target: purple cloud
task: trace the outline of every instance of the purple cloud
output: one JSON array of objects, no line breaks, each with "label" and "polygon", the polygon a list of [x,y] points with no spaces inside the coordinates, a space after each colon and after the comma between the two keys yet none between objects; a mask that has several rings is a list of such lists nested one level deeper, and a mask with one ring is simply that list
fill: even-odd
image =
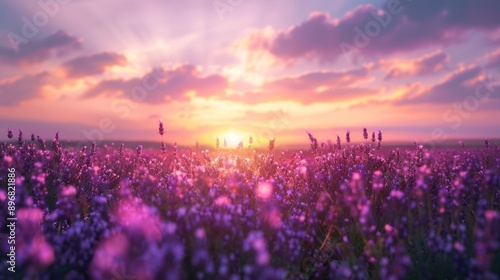
[{"label": "purple cloud", "polygon": [[486,97],[498,98],[498,95],[491,93],[498,91],[499,87],[495,84],[485,80],[483,70],[477,66],[471,66],[467,68],[460,69],[449,75],[443,80],[437,84],[425,90],[417,95],[407,96],[397,102],[399,104],[433,103],[434,104],[444,103],[463,102],[467,101],[467,99],[474,98],[480,100]]},{"label": "purple cloud", "polygon": [[115,65],[122,66],[126,65],[127,62],[126,57],[120,54],[107,52],[96,54],[88,56],[79,57],[64,63],[63,67],[66,71],[66,75],[71,78],[81,78],[83,77],[101,74],[105,72],[107,68]]},{"label": "purple cloud", "polygon": [[303,58],[324,61],[333,61],[343,54],[355,54],[367,57],[404,51],[409,51],[430,46],[444,46],[460,42],[468,31],[473,30],[489,31],[500,28],[500,19],[497,12],[500,8],[500,1],[491,0],[475,1],[471,0],[455,1],[456,2],[425,0],[421,1],[395,0],[389,0],[379,9],[369,5],[359,6],[354,10],[349,12],[341,19],[331,19],[327,13],[313,13],[305,22],[278,33],[271,38],[262,34],[260,40],[253,35],[248,48],[251,50],[257,48],[266,50],[278,59],[287,62]]},{"label": "purple cloud", "polygon": [[42,90],[43,86],[47,84],[50,77],[49,72],[42,72],[37,74],[27,75],[13,80],[0,82],[0,105],[5,106],[11,106],[19,104],[23,101],[35,98],[39,95]]},{"label": "purple cloud", "polygon": [[0,46],[0,63],[3,63],[15,66],[29,66],[39,64],[51,57],[56,51],[71,50],[79,49],[81,46],[82,40],[78,38],[74,37],[63,31],[59,31],[41,40],[32,40],[28,41],[24,44],[20,44],[17,53],[14,47]]},{"label": "purple cloud", "polygon": [[172,68],[174,69],[166,70],[161,68],[155,69],[144,76],[127,80],[120,79],[106,80],[102,81],[87,91],[84,95],[85,98],[107,95],[122,97],[139,96],[141,101],[155,104],[176,101],[189,101],[188,92],[194,92],[198,96],[208,97],[217,96],[223,96],[228,83],[226,79],[219,75],[214,75],[202,76],[200,72],[194,66],[185,64]]}]

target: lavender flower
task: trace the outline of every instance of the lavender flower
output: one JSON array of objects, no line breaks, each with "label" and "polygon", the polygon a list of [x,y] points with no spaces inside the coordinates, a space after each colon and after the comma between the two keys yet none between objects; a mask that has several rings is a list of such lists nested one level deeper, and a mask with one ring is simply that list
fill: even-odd
[{"label": "lavender flower", "polygon": [[13,138],[13,133],[12,129],[9,128],[8,131],[8,138],[11,139]]},{"label": "lavender flower", "polygon": [[378,170],[373,173],[372,184],[373,184],[372,188],[376,191],[378,191],[382,190],[384,185],[382,173],[382,172]]},{"label": "lavender flower", "polygon": [[162,141],[160,146],[162,153],[165,153],[166,151],[166,144]]},{"label": "lavender flower", "polygon": [[367,128],[363,128],[363,137],[366,141],[368,139],[368,135]]},{"label": "lavender flower", "polygon": [[45,151],[46,150],[45,141],[45,140],[41,138],[38,136],[37,135],[37,140],[41,147],[42,151]]},{"label": "lavender flower", "polygon": [[164,128],[163,124],[161,120],[159,120],[159,133],[162,137],[164,133]]},{"label": "lavender flower", "polygon": [[[0,169],[8,173],[15,167],[15,176],[2,176],[4,183],[16,186],[16,193],[0,187],[1,223],[9,236],[9,208],[15,200],[16,212],[16,267],[21,278],[60,279],[300,279],[404,279],[409,278],[434,279],[444,276],[428,262],[446,258],[448,278],[495,279],[500,245],[500,206],[498,202],[500,173],[497,167],[500,154],[476,149],[426,149],[415,141],[416,148],[398,148],[377,152],[367,144],[342,150],[340,136],[333,152],[331,141],[318,145],[318,140],[307,131],[313,154],[285,150],[275,154],[275,138],[269,140],[268,150],[243,151],[244,141],[239,141],[237,149],[195,151],[174,145],[172,154],[165,153],[166,144],[161,140],[161,154],[138,145],[135,151],[111,144],[98,149],[94,142],[90,148],[61,145],[58,133],[54,138],[51,151],[45,151],[43,138],[36,137],[43,150],[36,150],[34,143],[24,146],[0,143]],[[381,149],[382,136],[380,131],[376,149]],[[344,139],[350,144],[350,131]],[[371,139],[374,143],[377,139],[374,131]],[[9,264],[5,262],[1,266],[4,271]]]},{"label": "lavender flower", "polygon": [[308,135],[310,142],[311,149],[312,153],[316,153],[317,147],[318,149],[318,144],[317,139],[312,136],[312,134],[307,131],[306,132]]},{"label": "lavender flower", "polygon": [[269,139],[268,149],[271,153],[273,151],[275,146],[275,142],[276,138],[272,138],[274,139]]},{"label": "lavender flower", "polygon": [[40,224],[42,220],[43,214],[42,210],[36,209],[23,208],[17,210],[17,215],[19,230],[18,232],[20,233],[17,237],[16,247],[18,256],[18,261],[20,266],[32,267],[32,269],[39,270],[51,265],[54,261],[54,252],[52,247],[46,240],[41,230]]},{"label": "lavender flower", "polygon": [[[350,136],[350,132],[351,131],[347,130],[346,135],[346,142],[349,143],[350,143],[350,139],[351,141]],[[367,139],[366,137],[365,139]]]},{"label": "lavender flower", "polygon": [[90,151],[90,157],[94,156],[96,151],[96,145],[95,141],[93,142],[92,143]]},{"label": "lavender flower", "polygon": [[19,129],[18,142],[19,146],[22,146],[24,142],[23,138],[23,134],[21,129]]},{"label": "lavender flower", "polygon": [[119,158],[123,158],[124,152],[124,144],[123,142],[120,146],[119,151]]},{"label": "lavender flower", "polygon": [[142,145],[138,145],[136,149],[137,155],[139,157],[142,155],[143,147]]}]

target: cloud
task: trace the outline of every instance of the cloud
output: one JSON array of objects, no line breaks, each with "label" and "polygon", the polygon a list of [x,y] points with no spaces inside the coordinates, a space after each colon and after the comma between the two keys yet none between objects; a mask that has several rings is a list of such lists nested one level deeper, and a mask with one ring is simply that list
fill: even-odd
[{"label": "cloud", "polygon": [[83,77],[101,74],[105,72],[107,68],[117,65],[118,66],[122,66],[126,65],[127,61],[126,57],[120,54],[107,52],[102,52],[104,53],[100,53],[88,56],[84,56],[76,58],[64,63],[63,67],[66,73],[67,77],[74,78],[81,78]]},{"label": "cloud", "polygon": [[[329,62],[333,61],[343,54],[356,54],[368,57],[372,57],[383,54],[392,54],[396,52],[405,52],[431,46],[444,46],[460,42],[468,31],[473,30],[492,31],[500,28],[500,17],[496,14],[500,7],[500,2],[493,0],[476,1],[466,0],[452,2],[446,1],[423,0],[410,2],[406,0],[389,0],[379,9],[370,4],[359,6],[355,9],[346,13],[342,19],[331,19],[329,14],[316,12],[311,14],[307,20],[285,30],[277,31],[271,38],[268,32],[262,31],[260,36],[254,32],[247,42],[247,49],[255,52],[264,50],[283,62],[292,62],[299,59],[313,59]],[[395,9],[387,4],[392,2],[400,3]]]},{"label": "cloud", "polygon": [[241,96],[232,96],[233,100],[238,101],[243,101],[247,103],[253,104],[277,101],[295,101],[307,105],[319,102],[345,101],[374,94],[378,92],[377,90],[359,87],[359,84],[371,80],[369,67],[362,67],[364,68],[346,71],[315,71],[293,76],[286,76],[265,82],[262,86]]},{"label": "cloud", "polygon": [[500,69],[500,49],[498,49],[484,56],[482,60],[485,62],[485,67],[490,68],[495,68]]},{"label": "cloud", "polygon": [[[484,85],[486,76],[485,78],[482,68],[473,65],[468,67],[463,67],[448,75],[441,81],[427,89],[423,89],[420,93],[416,94],[412,93],[411,96],[405,96],[396,102],[398,104],[407,104],[426,103],[441,104],[457,102],[463,102],[469,97],[482,97],[487,95],[492,97],[496,96],[486,91],[488,90]],[[500,88],[495,85],[489,85],[495,89],[495,91]]]},{"label": "cloud", "polygon": [[291,114],[282,108],[281,109],[269,111],[264,111],[246,110],[242,116],[231,119],[232,121],[236,121],[239,123],[252,123],[256,124],[269,123],[269,121],[275,120],[277,119],[287,121],[291,118]]},{"label": "cloud", "polygon": [[397,59],[389,60],[381,60],[380,63],[381,68],[385,69],[388,73],[385,78],[385,80],[404,77],[413,76],[426,75],[430,74],[435,73],[444,68],[449,59],[448,55],[440,51],[438,51],[433,53],[425,55],[413,60],[401,60]]},{"label": "cloud", "polygon": [[190,101],[190,94],[194,94],[199,97],[204,97],[223,96],[228,84],[227,80],[223,77],[219,75],[214,75],[202,76],[199,70],[192,65],[184,64],[168,70],[161,68],[154,69],[142,77],[135,78],[127,80],[119,79],[105,80],[100,82],[84,93],[84,98],[100,96],[108,96],[125,97],[133,95],[144,96],[140,98],[144,102],[155,104],[160,103],[168,103],[174,101]]},{"label": "cloud", "polygon": [[44,86],[48,83],[50,76],[50,72],[40,72],[40,73],[28,75],[16,79],[5,81],[0,81],[0,105],[5,106],[11,106],[19,104],[23,101],[35,98],[42,92]]},{"label": "cloud", "polygon": [[63,31],[59,31],[41,40],[32,40],[28,41],[24,44],[20,44],[17,53],[13,47],[0,46],[0,63],[4,63],[10,65],[22,67],[35,65],[43,62],[52,56],[56,51],[75,50],[81,48],[82,39],[74,37]]}]

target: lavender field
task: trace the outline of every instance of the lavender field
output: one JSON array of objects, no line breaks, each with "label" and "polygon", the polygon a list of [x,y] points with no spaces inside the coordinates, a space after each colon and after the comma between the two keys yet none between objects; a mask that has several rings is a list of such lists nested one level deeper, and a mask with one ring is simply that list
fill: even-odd
[{"label": "lavender field", "polygon": [[[124,148],[123,144],[100,145],[78,148],[62,146],[58,135],[48,142],[33,135],[26,140],[20,131],[17,141],[9,129],[9,141],[0,145],[0,175],[2,279],[478,279],[498,279],[500,272],[500,151],[486,142],[484,148],[458,148],[427,149],[417,143],[413,149],[384,148],[381,134],[369,140],[365,131],[363,144],[348,143],[351,137],[362,139],[353,133],[335,143],[319,144],[313,135],[309,134],[310,149],[302,151],[279,150],[270,140],[267,150],[255,150],[248,141],[230,149],[219,141],[208,150],[194,145],[190,148],[167,147],[162,140],[157,149]],[[13,217],[17,218],[13,236],[9,225]],[[15,274],[7,270],[15,259]],[[15,246],[15,256],[11,254],[11,246]]]}]

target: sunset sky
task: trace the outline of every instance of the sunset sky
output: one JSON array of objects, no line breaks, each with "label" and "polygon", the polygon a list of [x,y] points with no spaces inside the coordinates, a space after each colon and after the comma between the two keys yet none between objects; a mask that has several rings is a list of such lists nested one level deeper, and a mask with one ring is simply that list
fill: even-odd
[{"label": "sunset sky", "polygon": [[257,144],[267,144],[267,138],[276,136],[279,144],[307,143],[306,129],[321,141],[331,140],[351,129],[353,141],[362,141],[362,128],[384,132],[384,141],[423,141],[457,138],[500,138],[500,0],[389,1],[262,0],[187,0],[181,1],[159,0],[142,1],[120,0],[44,0],[40,1],[0,1],[0,117],[1,141],[7,140],[7,128],[22,129],[27,137],[31,132],[50,140],[58,130],[62,139],[83,140],[159,140],[158,119],[165,124],[165,141],[191,145],[195,140],[212,145],[217,137],[227,137],[231,145],[251,134]]}]

